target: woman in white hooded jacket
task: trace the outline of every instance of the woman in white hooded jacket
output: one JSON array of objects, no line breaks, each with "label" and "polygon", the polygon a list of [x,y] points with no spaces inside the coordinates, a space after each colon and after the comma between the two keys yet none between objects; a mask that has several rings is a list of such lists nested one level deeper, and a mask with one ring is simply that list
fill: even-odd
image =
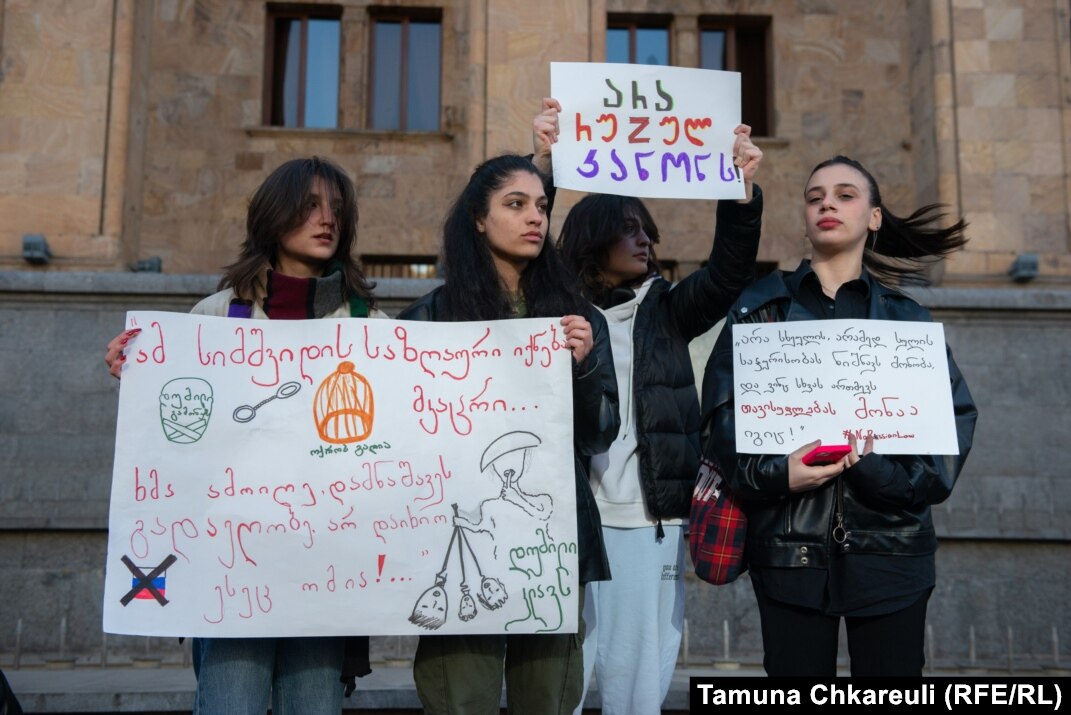
[{"label": "woman in white hooded jacket", "polygon": [[[717,324],[753,276],[761,225],[762,196],[753,179],[763,153],[750,141],[750,127],[741,125],[735,129],[734,161],[747,190],[745,200],[719,202],[715,238],[707,264],[674,286],[662,277],[653,251],[660,232],[640,199],[611,195],[589,195],[576,204],[566,218],[557,244],[565,264],[577,275],[584,295],[600,309],[609,327],[620,398],[622,429],[608,452],[592,457],[590,483],[598,505],[613,579],[589,585],[585,606],[585,690],[593,669],[598,680],[604,714],[658,712],[670,685],[681,638],[684,606],[684,530],[700,459],[698,398],[687,344]],[[533,123],[536,164],[549,173],[551,145],[558,139],[560,103],[548,98]]]}]

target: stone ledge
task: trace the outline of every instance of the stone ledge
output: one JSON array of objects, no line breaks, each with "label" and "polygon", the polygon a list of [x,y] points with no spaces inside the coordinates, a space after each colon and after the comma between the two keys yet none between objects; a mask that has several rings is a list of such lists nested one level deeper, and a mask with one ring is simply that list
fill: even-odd
[{"label": "stone ledge", "polygon": [[[162,274],[105,272],[15,271],[0,271],[0,293],[141,294],[204,296],[215,291],[219,279],[216,275],[193,274]],[[936,309],[1066,311],[1071,310],[1071,288],[986,288],[912,287],[904,291],[925,306]],[[440,279],[375,278],[377,297],[383,299],[419,297],[442,283]]]},{"label": "stone ledge", "polygon": [[1071,288],[970,288],[918,287],[903,291],[926,307],[934,309],[985,310],[1003,310],[1066,311],[1071,310]]},{"label": "stone ledge", "polygon": [[203,296],[214,292],[219,278],[209,275],[101,272],[14,271],[0,271],[0,293],[93,294],[142,294],[196,296]]},{"label": "stone ledge", "polygon": [[[120,668],[81,668],[66,670],[10,670],[5,673],[24,711],[29,713],[126,712],[190,712],[194,699],[195,681],[191,668],[164,668],[154,669]],[[421,711],[409,665],[386,665],[373,663],[373,673],[357,681],[357,690],[343,702],[343,712],[405,713]],[[766,674],[758,664],[717,661],[704,667],[677,667],[662,710],[663,714],[689,712],[690,677],[762,677]],[[928,665],[923,677],[1009,677],[1006,664],[985,663],[969,670],[957,665],[937,667]],[[1066,668],[1046,668],[1031,664],[1018,664],[1011,677],[1034,677],[1066,674]],[[597,684],[593,683],[584,704],[584,712],[598,712],[602,703]],[[847,677],[848,671],[844,662],[838,662],[838,675]],[[501,705],[505,707],[504,694]]]},{"label": "stone ledge", "polygon": [[[215,275],[100,272],[20,271],[0,271],[0,293],[90,294],[137,295],[205,296],[215,292],[220,277]],[[439,279],[374,278],[376,297],[383,299],[419,297],[442,283]]]},{"label": "stone ledge", "polygon": [[[189,712],[192,706],[196,682],[191,668],[166,667],[151,669],[127,668],[79,668],[64,670],[31,669],[9,670],[4,672],[26,713],[125,712]],[[413,683],[411,665],[387,665],[373,663],[373,673],[357,681],[357,691],[343,703],[343,711],[408,712],[422,709]],[[762,671],[754,665],[730,671],[716,671],[711,668],[677,668],[662,712],[687,712],[689,677],[724,674],[761,677]],[[596,686],[592,686],[585,703],[586,708],[600,708],[602,702]]]}]

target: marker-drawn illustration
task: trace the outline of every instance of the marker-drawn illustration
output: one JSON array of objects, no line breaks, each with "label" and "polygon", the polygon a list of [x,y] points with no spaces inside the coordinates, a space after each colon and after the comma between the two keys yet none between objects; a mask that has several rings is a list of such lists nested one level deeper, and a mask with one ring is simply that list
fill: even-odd
[{"label": "marker-drawn illustration", "polygon": [[502,435],[489,444],[482,455],[480,465],[481,473],[491,467],[502,483],[499,495],[482,501],[473,512],[469,512],[464,516],[455,516],[455,524],[473,532],[488,533],[494,541],[494,531],[498,520],[514,521],[517,517],[516,508],[530,517],[547,522],[553,513],[553,498],[547,493],[531,494],[522,490],[519,483],[530,462],[532,449],[541,444],[541,439],[535,434],[525,431],[514,431]]},{"label": "marker-drawn illustration", "polygon": [[134,564],[128,556],[122,556],[121,561],[133,575],[131,590],[120,599],[120,603],[125,607],[134,599],[154,599],[162,606],[166,606],[170,602],[165,598],[166,586],[166,570],[177,561],[177,557],[172,553],[160,564],[154,568],[147,574],[139,567]]},{"label": "marker-drawn illustration", "polygon": [[469,554],[468,559],[475,568],[481,582],[476,598],[486,610],[497,610],[509,599],[504,584],[497,578],[485,575],[461,525],[457,523],[457,505],[453,504],[455,524],[442,567],[436,575],[434,583],[420,595],[409,618],[414,625],[430,630],[438,629],[447,622],[449,603],[446,587],[447,574],[450,558],[456,546],[461,575],[459,590],[461,594],[458,618],[465,623],[477,616],[477,609],[469,588],[465,552]]},{"label": "marker-drawn illustration", "polygon": [[[176,313],[138,313],[136,321],[152,339],[137,369],[125,375],[115,438],[102,611],[106,632],[158,637],[176,635],[221,638],[302,637],[324,633],[323,612],[338,608],[359,615],[361,631],[379,636],[559,632],[577,628],[577,560],[570,365],[556,357],[548,367],[526,366],[513,352],[532,342],[553,349],[547,318],[450,324],[406,323],[401,333],[393,321],[260,321],[257,325]],[[435,407],[440,429],[430,434],[417,423]],[[564,624],[553,606],[550,585],[561,600]],[[463,436],[463,419],[472,419],[471,435]],[[415,399],[415,386],[424,390],[422,406]],[[459,429],[449,427],[450,409]]]},{"label": "marker-drawn illustration", "polygon": [[337,444],[360,442],[371,434],[374,418],[374,400],[371,386],[365,377],[355,371],[355,364],[345,360],[339,364],[338,369],[323,381],[317,391],[313,406],[314,418],[319,436],[326,442]]},{"label": "marker-drawn illustration", "polygon": [[286,399],[298,393],[301,388],[301,383],[292,381],[282,384],[274,394],[263,400],[255,405],[243,405],[236,408],[232,414],[234,421],[241,423],[248,423],[254,419],[258,410],[267,403],[277,399]]},{"label": "marker-drawn illustration", "polygon": [[173,443],[186,444],[197,442],[204,434],[207,429],[213,408],[213,390],[211,385],[203,379],[187,377],[173,379],[165,384],[161,390],[159,399],[160,417],[165,438]]}]

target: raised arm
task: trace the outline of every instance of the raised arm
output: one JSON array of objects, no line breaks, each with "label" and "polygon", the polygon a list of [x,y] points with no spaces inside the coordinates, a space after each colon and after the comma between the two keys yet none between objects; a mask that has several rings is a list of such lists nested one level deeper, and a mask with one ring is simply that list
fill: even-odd
[{"label": "raised arm", "polygon": [[752,199],[754,178],[763,156],[762,151],[752,143],[750,137],[751,129],[750,125],[740,124],[734,130],[735,137],[733,150],[734,166],[744,184],[745,192],[745,198],[736,200],[740,203],[747,203]]},{"label": "raised arm", "polygon": [[736,129],[736,141],[734,147],[734,162],[744,182],[747,198],[735,201],[723,200],[718,202],[714,239],[706,265],[682,280],[668,295],[671,318],[677,331],[688,341],[707,331],[725,316],[744,288],[753,281],[761,229],[763,206],[762,190],[753,182],[763,153],[750,141],[750,127],[740,124]]},{"label": "raised arm", "polygon": [[541,111],[533,120],[533,163],[540,171],[552,177],[551,146],[557,142],[560,131],[559,116],[561,109],[560,103],[555,98],[543,98]]}]

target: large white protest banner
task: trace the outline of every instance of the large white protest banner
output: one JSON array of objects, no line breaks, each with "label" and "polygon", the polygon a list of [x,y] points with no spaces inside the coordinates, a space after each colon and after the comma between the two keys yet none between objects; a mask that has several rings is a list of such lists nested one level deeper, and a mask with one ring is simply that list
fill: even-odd
[{"label": "large white protest banner", "polygon": [[929,454],[946,455],[959,454],[943,328],[938,323],[867,320],[826,320],[732,325],[737,452],[755,454],[785,454],[818,438],[825,444],[844,444],[851,433],[861,440],[872,434],[876,452],[887,454]]},{"label": "large white protest banner", "polygon": [[733,164],[734,129],[741,121],[740,73],[665,66],[600,63],[555,63],[551,63],[551,92],[561,104],[559,140],[551,147],[555,186],[582,191],[644,197],[701,199],[744,198],[744,186]]},{"label": "large white protest banner", "polygon": [[571,357],[556,318],[439,324],[385,320],[256,321],[155,312],[131,312],[127,325],[142,327],[123,373],[118,418],[104,597],[104,630],[109,633],[230,637],[364,634],[576,632],[577,625],[577,549],[572,427]]}]

